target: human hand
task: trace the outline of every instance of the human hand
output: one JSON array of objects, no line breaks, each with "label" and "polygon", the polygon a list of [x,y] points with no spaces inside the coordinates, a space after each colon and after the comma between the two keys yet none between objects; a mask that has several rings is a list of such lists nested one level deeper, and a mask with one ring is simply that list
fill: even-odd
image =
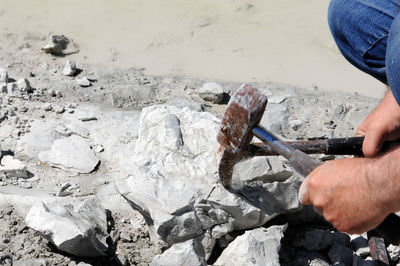
[{"label": "human hand", "polygon": [[356,132],[356,136],[365,136],[363,144],[363,152],[365,157],[372,157],[376,155],[380,149],[383,142],[387,140],[392,141],[400,138],[400,107],[393,95],[390,89],[389,89],[381,103],[370,114],[361,124],[358,128]]},{"label": "human hand", "polygon": [[[301,186],[299,194],[300,199],[303,204],[312,204],[324,217],[328,221],[336,228],[340,231],[351,233],[361,233],[367,231],[376,227],[386,218],[388,214],[395,211],[398,207],[399,197],[398,189],[399,178],[395,178],[392,174],[396,174],[392,166],[398,164],[392,159],[382,158],[378,159],[358,158],[347,158],[327,162],[315,169],[305,180]],[[396,155],[391,155],[400,157],[400,153],[398,149]],[[385,170],[389,171],[387,174]]]}]

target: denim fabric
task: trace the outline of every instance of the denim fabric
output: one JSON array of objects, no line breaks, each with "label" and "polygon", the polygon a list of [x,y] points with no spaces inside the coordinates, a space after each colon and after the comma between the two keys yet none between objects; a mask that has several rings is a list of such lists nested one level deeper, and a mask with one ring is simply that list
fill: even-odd
[{"label": "denim fabric", "polygon": [[332,34],[339,49],[346,59],[355,66],[361,70],[373,76],[382,82],[390,85],[398,103],[400,102],[400,35],[399,0],[331,0],[328,11],[328,21]]}]

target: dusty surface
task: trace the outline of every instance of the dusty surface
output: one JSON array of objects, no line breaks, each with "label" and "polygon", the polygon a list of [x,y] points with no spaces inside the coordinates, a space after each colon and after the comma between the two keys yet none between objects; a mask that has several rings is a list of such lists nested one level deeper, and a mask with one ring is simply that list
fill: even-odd
[{"label": "dusty surface", "polygon": [[[192,1],[176,0],[165,2],[161,0],[146,1],[142,0],[117,1],[109,2],[100,0],[84,2],[78,0],[53,2],[49,0],[32,1],[26,0],[3,0],[0,9],[0,47],[4,50],[10,52],[9,38],[15,38],[14,34],[34,33],[47,38],[49,32],[67,35],[76,40],[80,47],[81,53],[71,56],[81,63],[100,63],[124,68],[136,66],[145,67],[148,74],[172,74],[185,75],[199,78],[243,82],[270,81],[307,87],[316,86],[328,90],[338,90],[359,93],[379,98],[385,90],[381,84],[352,67],[339,53],[329,32],[326,16],[329,0],[314,0],[310,1],[298,0],[272,1],[254,0]],[[31,43],[33,49],[38,49],[37,45]],[[29,39],[33,35],[29,34],[24,39]]]}]

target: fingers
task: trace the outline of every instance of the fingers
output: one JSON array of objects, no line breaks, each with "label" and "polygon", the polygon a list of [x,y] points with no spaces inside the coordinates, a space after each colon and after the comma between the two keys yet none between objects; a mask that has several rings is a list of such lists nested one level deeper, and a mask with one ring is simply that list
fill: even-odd
[{"label": "fingers", "polygon": [[372,157],[376,155],[379,151],[386,137],[386,131],[381,128],[377,129],[369,130],[365,136],[362,149],[365,157]]},{"label": "fingers", "polygon": [[308,205],[312,203],[311,202],[308,191],[307,190],[307,184],[308,178],[306,178],[301,185],[299,189],[298,197],[300,202],[304,205]]}]

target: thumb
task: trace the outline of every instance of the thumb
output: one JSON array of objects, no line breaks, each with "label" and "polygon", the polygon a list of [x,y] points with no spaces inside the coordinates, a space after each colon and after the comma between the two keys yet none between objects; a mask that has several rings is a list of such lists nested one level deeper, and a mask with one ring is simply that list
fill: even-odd
[{"label": "thumb", "polygon": [[304,205],[312,204],[311,203],[311,202],[308,191],[307,190],[307,186],[308,178],[306,178],[301,185],[299,189],[298,197],[300,202]]},{"label": "thumb", "polygon": [[365,157],[372,157],[378,153],[384,140],[386,136],[384,135],[386,135],[384,130],[374,129],[370,129],[365,135],[365,136],[362,149]]}]

